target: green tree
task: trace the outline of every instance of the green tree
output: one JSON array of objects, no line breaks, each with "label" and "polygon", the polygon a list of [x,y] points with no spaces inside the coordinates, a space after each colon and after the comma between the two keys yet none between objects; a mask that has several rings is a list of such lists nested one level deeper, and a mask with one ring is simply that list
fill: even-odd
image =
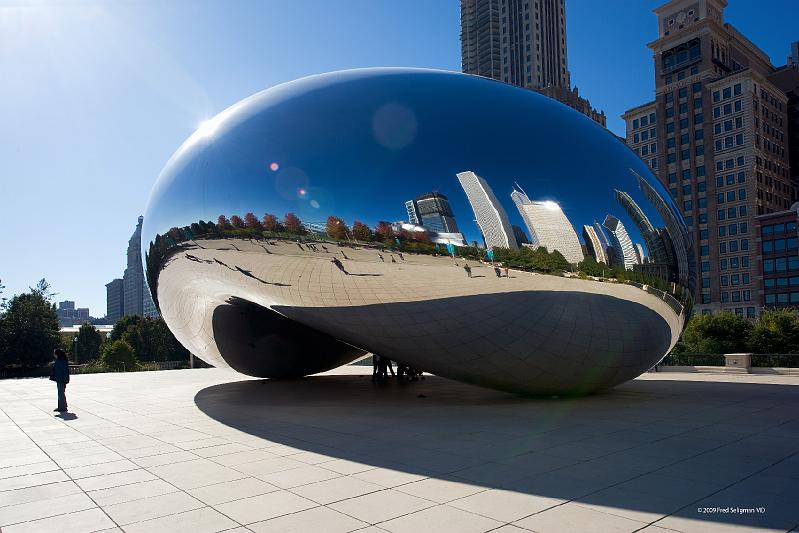
[{"label": "green tree", "polygon": [[85,363],[91,360],[97,359],[100,355],[100,351],[103,340],[103,335],[92,325],[88,323],[84,323],[79,329],[77,336],[77,343],[73,342],[73,351],[77,346],[77,353],[73,353],[71,358],[73,362]]},{"label": "green tree", "polygon": [[100,360],[101,364],[110,370],[119,371],[136,371],[139,367],[139,363],[135,356],[134,351],[130,344],[125,339],[120,339],[107,344],[104,348]]},{"label": "green tree", "polygon": [[110,340],[115,341],[121,339],[123,335],[127,332],[130,326],[136,326],[142,319],[142,317],[137,315],[125,315],[116,322],[112,330]]},{"label": "green tree", "polygon": [[701,353],[718,353],[716,354],[742,352],[747,350],[749,335],[752,328],[752,323],[743,318],[727,311],[710,315],[694,315],[690,320],[683,335],[682,341],[688,352]]},{"label": "green tree", "polygon": [[751,350],[756,353],[769,353],[773,354],[786,353],[799,353],[799,320],[794,309],[773,309],[762,312],[758,321],[754,323],[749,336],[749,342]]},{"label": "green tree", "polygon": [[353,237],[357,240],[366,242],[371,241],[373,237],[371,229],[365,224],[361,222],[356,220],[353,224],[352,231]]},{"label": "green tree", "polygon": [[60,340],[58,320],[54,305],[49,301],[53,294],[48,283],[43,279],[35,287],[30,287],[30,292],[16,295],[9,300],[0,322],[0,350],[2,357],[0,366],[15,365],[31,368],[43,366],[52,360],[52,352],[59,344]]},{"label": "green tree", "polygon": [[131,343],[134,348],[134,352],[138,360],[143,361],[183,361],[188,359],[189,353],[177,340],[169,329],[164,320],[160,318],[145,318],[137,324],[136,331],[129,330],[125,337],[135,339],[135,344]]}]

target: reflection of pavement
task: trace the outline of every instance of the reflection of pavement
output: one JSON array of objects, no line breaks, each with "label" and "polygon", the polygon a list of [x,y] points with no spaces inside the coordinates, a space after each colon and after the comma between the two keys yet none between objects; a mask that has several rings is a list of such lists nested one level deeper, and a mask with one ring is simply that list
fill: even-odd
[{"label": "reflection of pavement", "polygon": [[[404,253],[405,261],[384,251],[384,263],[374,249],[352,249],[326,244],[329,252],[311,250],[283,240],[268,245],[244,240],[230,241],[202,240],[203,249],[192,247],[176,255],[158,279],[161,311],[180,340],[219,366],[210,311],[232,297],[257,303],[347,342],[444,375],[486,384],[499,383],[510,387],[522,369],[531,384],[546,392],[546,382],[581,381],[590,386],[601,383],[618,383],[648,369],[676,340],[683,322],[664,301],[633,286],[518,272],[497,279],[492,268],[471,260],[472,278],[462,269],[465,260]],[[337,256],[350,276],[342,273],[330,260]]]},{"label": "reflection of pavement", "polygon": [[[47,380],[0,380],[0,525],[4,532],[120,529],[131,532],[214,531],[243,526],[253,531],[351,531],[375,525],[374,532],[604,531],[690,532],[760,530],[787,531],[799,523],[799,428],[796,410],[799,393],[798,378],[742,375],[648,375],[603,394],[572,400],[531,400],[433,377],[417,383],[373,387],[366,376],[351,375],[370,370],[346,366],[326,375],[289,383],[244,379],[230,370],[216,369],[74,376],[67,391],[75,419],[64,422],[52,416],[56,388]],[[697,508],[765,508],[765,513],[697,513]]]}]

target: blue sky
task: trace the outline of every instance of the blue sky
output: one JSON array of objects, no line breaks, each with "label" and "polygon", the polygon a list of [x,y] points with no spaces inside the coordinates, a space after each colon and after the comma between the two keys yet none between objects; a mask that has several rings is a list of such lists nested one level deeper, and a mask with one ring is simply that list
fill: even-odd
[{"label": "blue sky", "polygon": [[[99,317],[105,314],[105,283],[123,273],[127,241],[146,203],[149,191],[167,159],[201,122],[244,97],[275,84],[318,72],[366,66],[413,66],[460,70],[459,3],[455,0],[390,0],[132,1],[127,2],[0,0],[0,210],[6,221],[0,235],[0,276],[9,295],[23,291],[43,276],[51,282],[60,299],[73,299]],[[653,99],[652,57],[645,44],[656,37],[656,20],[651,10],[662,2],[645,0],[567,0],[567,40],[572,81],[593,104],[606,112],[610,129],[622,135],[624,126],[618,117],[625,109]],[[726,19],[757,44],[779,65],[784,63],[790,41],[799,39],[799,3],[789,0],[762,2],[730,0]]]}]

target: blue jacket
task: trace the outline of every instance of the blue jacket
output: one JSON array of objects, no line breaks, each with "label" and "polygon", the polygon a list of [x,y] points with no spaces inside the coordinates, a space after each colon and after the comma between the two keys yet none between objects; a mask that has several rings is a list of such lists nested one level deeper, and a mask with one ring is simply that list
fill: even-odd
[{"label": "blue jacket", "polygon": [[69,366],[67,361],[62,359],[57,359],[54,364],[53,370],[52,374],[51,379],[59,383],[69,383],[70,379],[69,374]]}]

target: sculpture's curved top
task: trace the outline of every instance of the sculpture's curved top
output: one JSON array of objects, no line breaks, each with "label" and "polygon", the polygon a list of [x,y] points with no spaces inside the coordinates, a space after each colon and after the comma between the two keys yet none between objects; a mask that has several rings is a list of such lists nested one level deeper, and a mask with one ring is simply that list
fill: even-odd
[{"label": "sculpture's curved top", "polygon": [[[347,329],[345,316],[356,307],[371,306],[371,317],[396,304],[413,305],[414,324],[435,335],[436,324],[448,332],[464,317],[466,300],[484,310],[482,322],[489,324],[497,315],[527,328],[510,354],[527,354],[522,338],[537,328],[539,335],[562,329],[531,313],[525,301],[561,291],[601,296],[594,304],[613,312],[613,302],[637,300],[616,284],[547,277],[530,285],[511,280],[502,288],[487,278],[466,284],[464,271],[441,255],[504,260],[505,264],[541,269],[544,260],[574,264],[597,259],[583,269],[607,277],[610,262],[617,266],[617,278],[638,280],[635,290],[657,286],[660,300],[669,304],[679,319],[669,325],[669,346],[681,330],[696,274],[686,228],[673,202],[646,165],[614,135],[581,114],[547,97],[485,78],[435,70],[384,68],[354,70],[313,76],[274,87],[239,102],[203,124],[172,156],[153,190],[145,218],[143,241],[150,287],[162,313],[182,342],[218,364],[227,358],[219,342],[224,330],[209,317],[222,302],[247,302],[363,350],[387,350],[373,335]],[[307,246],[285,247],[289,239],[354,246],[340,255],[341,265]],[[417,261],[388,267],[391,249],[422,252]],[[638,326],[619,323],[611,326],[621,344]],[[478,382],[505,383],[510,377],[475,378],[470,371],[450,374]],[[363,263],[363,276],[338,279],[332,275]],[[431,353],[422,366],[446,374],[447,364],[438,364]],[[662,357],[665,346],[658,345],[656,354],[634,366],[642,367]],[[217,238],[214,257],[202,257],[204,245]],[[222,255],[248,258],[247,266],[223,261]],[[190,294],[203,304],[175,300]],[[486,310],[493,304],[508,308],[493,314]],[[474,314],[472,328],[482,327],[479,313]],[[184,277],[168,281],[170,268]],[[390,355],[401,360],[408,347]],[[353,294],[338,294],[350,283]],[[557,312],[560,299],[547,302]],[[380,327],[392,329],[383,318]]]}]

